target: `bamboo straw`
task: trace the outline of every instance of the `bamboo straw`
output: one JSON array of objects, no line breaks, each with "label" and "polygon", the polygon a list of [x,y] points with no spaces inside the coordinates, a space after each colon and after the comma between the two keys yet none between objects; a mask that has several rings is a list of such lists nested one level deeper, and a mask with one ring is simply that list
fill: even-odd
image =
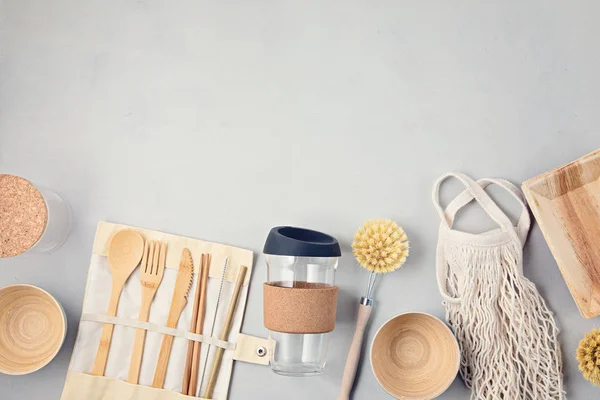
[{"label": "bamboo straw", "polygon": [[[248,269],[246,266],[240,266],[232,296],[230,302],[228,311],[224,325],[219,336],[219,340],[227,341],[230,332],[233,319],[237,306],[245,276]],[[206,390],[203,397],[207,399],[211,399],[216,384],[222,360],[224,349],[217,346]]]},{"label": "bamboo straw", "polygon": [[[204,263],[205,255],[202,253],[201,258],[199,265],[198,273],[196,285],[196,289],[193,306],[193,311],[190,328],[190,333],[195,333],[196,323],[198,316],[199,301],[200,297],[201,290],[202,276],[204,267]],[[190,340],[188,343],[187,353],[182,385],[182,394],[189,395],[190,393],[188,392],[192,362],[192,356],[194,344],[194,341]]]},{"label": "bamboo straw", "polygon": [[[207,291],[207,285],[209,276],[211,260],[211,255],[207,254],[205,258],[205,264],[202,273],[202,284],[197,321],[196,320],[195,334],[203,334],[206,307]],[[197,384],[199,364],[201,346],[201,342],[194,341],[193,346],[191,369],[191,373],[189,382],[188,395],[192,396],[196,395]]]}]

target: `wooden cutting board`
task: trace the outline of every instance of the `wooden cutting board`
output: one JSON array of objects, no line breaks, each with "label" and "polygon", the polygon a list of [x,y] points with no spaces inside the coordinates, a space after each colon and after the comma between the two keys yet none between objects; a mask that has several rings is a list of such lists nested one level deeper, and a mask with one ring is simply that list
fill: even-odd
[{"label": "wooden cutting board", "polygon": [[524,182],[522,187],[531,208],[581,314],[586,318],[591,318],[600,314],[600,149],[571,163],[548,172]]}]

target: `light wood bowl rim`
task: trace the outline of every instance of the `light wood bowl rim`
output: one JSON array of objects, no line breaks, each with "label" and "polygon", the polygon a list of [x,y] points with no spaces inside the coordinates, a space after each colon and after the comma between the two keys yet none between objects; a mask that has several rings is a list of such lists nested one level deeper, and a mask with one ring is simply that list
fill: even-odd
[{"label": "light wood bowl rim", "polygon": [[396,394],[390,392],[379,379],[373,367],[374,363],[373,354],[373,346],[382,329],[389,323],[398,318],[409,315],[418,315],[422,317],[431,318],[435,320],[449,335],[452,339],[457,356],[456,359],[457,361],[455,366],[456,374],[458,374],[461,358],[460,349],[456,338],[448,326],[440,319],[426,312],[403,312],[405,313],[398,314],[390,318],[380,326],[371,342],[370,349],[370,360],[372,372],[380,386],[391,396],[397,399],[404,400],[420,400],[435,399],[446,391],[452,384],[456,377],[456,375],[443,387],[437,393],[433,393],[430,397],[409,397],[405,396],[401,397],[396,397]]},{"label": "light wood bowl rim", "polygon": [[47,291],[37,286],[30,284],[12,284],[0,288],[0,293],[11,288],[22,287],[32,288],[37,291],[43,296],[45,296],[52,300],[54,304],[61,313],[62,339],[56,349],[46,361],[36,365],[32,365],[30,370],[17,372],[4,370],[0,365],[0,373],[13,376],[26,375],[38,371],[50,363],[57,355],[62,347],[66,338],[67,328],[67,321],[66,314],[61,304]]}]

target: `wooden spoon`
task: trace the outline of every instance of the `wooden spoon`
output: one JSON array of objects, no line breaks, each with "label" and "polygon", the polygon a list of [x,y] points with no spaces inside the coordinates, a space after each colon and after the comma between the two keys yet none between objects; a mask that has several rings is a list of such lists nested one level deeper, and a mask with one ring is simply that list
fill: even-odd
[{"label": "wooden spoon", "polygon": [[[144,248],[144,240],[141,235],[134,231],[129,229],[122,230],[114,234],[111,240],[108,251],[108,256],[109,264],[112,276],[112,288],[110,300],[106,315],[112,316],[116,316],[120,296],[125,283],[140,262]],[[92,375],[100,376],[104,375],[114,327],[114,324],[105,324],[103,330],[92,371]]]}]

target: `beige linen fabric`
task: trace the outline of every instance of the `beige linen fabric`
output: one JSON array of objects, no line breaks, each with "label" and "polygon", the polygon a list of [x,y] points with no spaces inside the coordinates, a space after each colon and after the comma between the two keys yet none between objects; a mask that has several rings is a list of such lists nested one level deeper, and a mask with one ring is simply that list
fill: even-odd
[{"label": "beige linen fabric", "polygon": [[[209,371],[215,345],[226,348],[214,395],[214,400],[226,400],[228,392],[235,353],[244,361],[268,365],[269,354],[259,358],[256,351],[257,347],[263,347],[270,353],[273,344],[266,339],[254,338],[240,334],[253,262],[253,251],[154,231],[104,222],[100,222],[96,234],[88,274],[81,321],[61,400],[115,400],[156,399],[167,400],[187,397],[180,394],[188,339],[207,340],[211,343],[206,375]],[[112,283],[106,251],[110,239],[115,232],[125,228],[137,230],[146,240],[163,240],[167,242],[166,270],[150,311],[147,335],[141,369],[139,385],[132,385],[126,382],[141,299],[141,288],[139,280],[139,267],[127,282],[122,292],[105,377],[96,377],[90,375],[102,329]],[[207,308],[203,336],[188,334],[193,307],[190,300],[184,310],[175,330],[169,332],[176,334],[166,376],[164,390],[155,389],[151,386],[165,323],[168,315],[181,252],[184,247],[190,248],[196,269],[202,253],[212,253],[212,259],[208,289]],[[237,271],[241,265],[246,265],[249,269],[233,322],[231,334],[227,343],[220,342],[216,338],[225,318]],[[229,265],[216,319],[213,337],[210,336],[223,266],[225,257],[229,257]],[[209,345],[205,343],[201,347],[199,378],[202,373]],[[194,298],[197,273],[188,298]],[[244,348],[238,349],[238,341]]]}]

